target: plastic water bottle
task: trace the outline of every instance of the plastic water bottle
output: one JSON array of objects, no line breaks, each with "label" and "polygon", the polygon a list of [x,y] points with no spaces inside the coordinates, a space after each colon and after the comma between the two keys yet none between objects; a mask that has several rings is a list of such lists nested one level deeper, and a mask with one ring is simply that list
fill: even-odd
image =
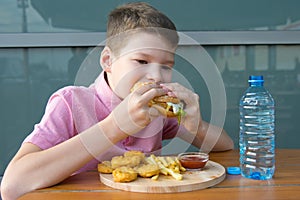
[{"label": "plastic water bottle", "polygon": [[248,81],[249,83],[249,88],[244,93],[240,101],[239,107],[240,115],[240,134],[239,142],[240,152],[240,163],[241,173],[243,177],[260,180],[264,180],[271,179],[275,171],[275,137],[274,133],[275,127],[275,115],[274,101],[271,95],[263,86],[264,81],[263,76],[250,76]]}]

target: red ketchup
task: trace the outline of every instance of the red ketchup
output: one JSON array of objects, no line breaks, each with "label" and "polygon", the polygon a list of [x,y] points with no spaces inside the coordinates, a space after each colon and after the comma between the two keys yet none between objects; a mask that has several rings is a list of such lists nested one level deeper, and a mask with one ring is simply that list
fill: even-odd
[{"label": "red ketchup", "polygon": [[194,169],[203,168],[206,164],[208,160],[208,158],[204,158],[200,157],[197,155],[186,155],[184,156],[183,156],[179,159],[182,166],[189,169]]}]

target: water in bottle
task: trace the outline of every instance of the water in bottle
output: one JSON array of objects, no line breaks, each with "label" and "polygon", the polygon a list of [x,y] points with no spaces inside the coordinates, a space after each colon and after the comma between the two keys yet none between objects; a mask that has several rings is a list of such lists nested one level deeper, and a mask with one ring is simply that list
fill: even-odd
[{"label": "water in bottle", "polygon": [[275,137],[274,132],[275,128],[274,101],[271,95],[263,86],[264,81],[263,76],[250,76],[248,81],[249,83],[249,88],[244,93],[240,101],[239,107],[240,115],[240,136],[239,140],[240,152],[240,167],[242,176],[253,179],[262,180],[266,180],[272,178],[275,170]]}]

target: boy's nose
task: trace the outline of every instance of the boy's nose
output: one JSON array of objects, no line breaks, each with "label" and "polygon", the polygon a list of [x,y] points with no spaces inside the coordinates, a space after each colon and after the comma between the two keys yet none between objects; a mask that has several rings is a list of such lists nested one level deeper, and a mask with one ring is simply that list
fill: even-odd
[{"label": "boy's nose", "polygon": [[156,82],[161,82],[162,80],[162,73],[161,66],[158,64],[152,64],[150,65],[149,66],[147,72],[146,78],[151,81]]}]

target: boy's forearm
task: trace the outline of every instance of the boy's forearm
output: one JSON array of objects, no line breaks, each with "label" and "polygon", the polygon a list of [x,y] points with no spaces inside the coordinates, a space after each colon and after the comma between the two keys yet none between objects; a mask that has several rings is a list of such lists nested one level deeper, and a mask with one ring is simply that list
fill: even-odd
[{"label": "boy's forearm", "polygon": [[203,151],[209,152],[212,151],[223,151],[233,149],[233,142],[232,140],[228,135],[225,130],[216,126],[214,126],[206,122],[202,121],[199,124],[197,135],[194,135],[190,133],[183,127],[180,128],[180,132],[179,136],[184,140],[189,143],[191,143]]},{"label": "boy's forearm", "polygon": [[87,162],[93,158],[85,149],[80,142],[79,138],[74,138],[74,139],[67,141],[47,150],[39,150],[37,146],[29,143],[24,144],[6,169],[3,179],[2,186],[2,192],[4,196],[9,196],[12,200],[24,194],[33,190],[50,186],[55,184],[63,180],[75,171],[86,162]]},{"label": "boy's forearm", "polygon": [[228,150],[233,149],[233,142],[224,129],[221,128],[213,125],[203,121],[202,122],[199,127],[197,136],[196,137],[194,141],[195,145],[199,147],[199,143],[201,143],[200,148],[206,151],[224,151]]},{"label": "boy's forearm", "polygon": [[234,147],[234,145],[233,141],[228,135],[225,130],[222,130],[221,134],[218,140],[217,141],[217,142],[212,150],[213,151],[223,151],[232,150]]},{"label": "boy's forearm", "polygon": [[[100,154],[106,150],[115,143],[127,136],[123,134],[116,135],[118,134],[118,127],[114,127],[108,118],[97,124],[76,136],[58,145],[43,151],[31,143],[24,144],[9,165],[4,175],[2,184],[1,193],[7,194],[9,196],[17,197],[33,190],[54,185],[65,179],[78,170],[95,157],[91,152]],[[88,143],[92,140],[100,142],[97,146],[94,146],[95,143]],[[102,125],[104,128],[100,129]],[[83,137],[86,140],[82,140]]]}]

